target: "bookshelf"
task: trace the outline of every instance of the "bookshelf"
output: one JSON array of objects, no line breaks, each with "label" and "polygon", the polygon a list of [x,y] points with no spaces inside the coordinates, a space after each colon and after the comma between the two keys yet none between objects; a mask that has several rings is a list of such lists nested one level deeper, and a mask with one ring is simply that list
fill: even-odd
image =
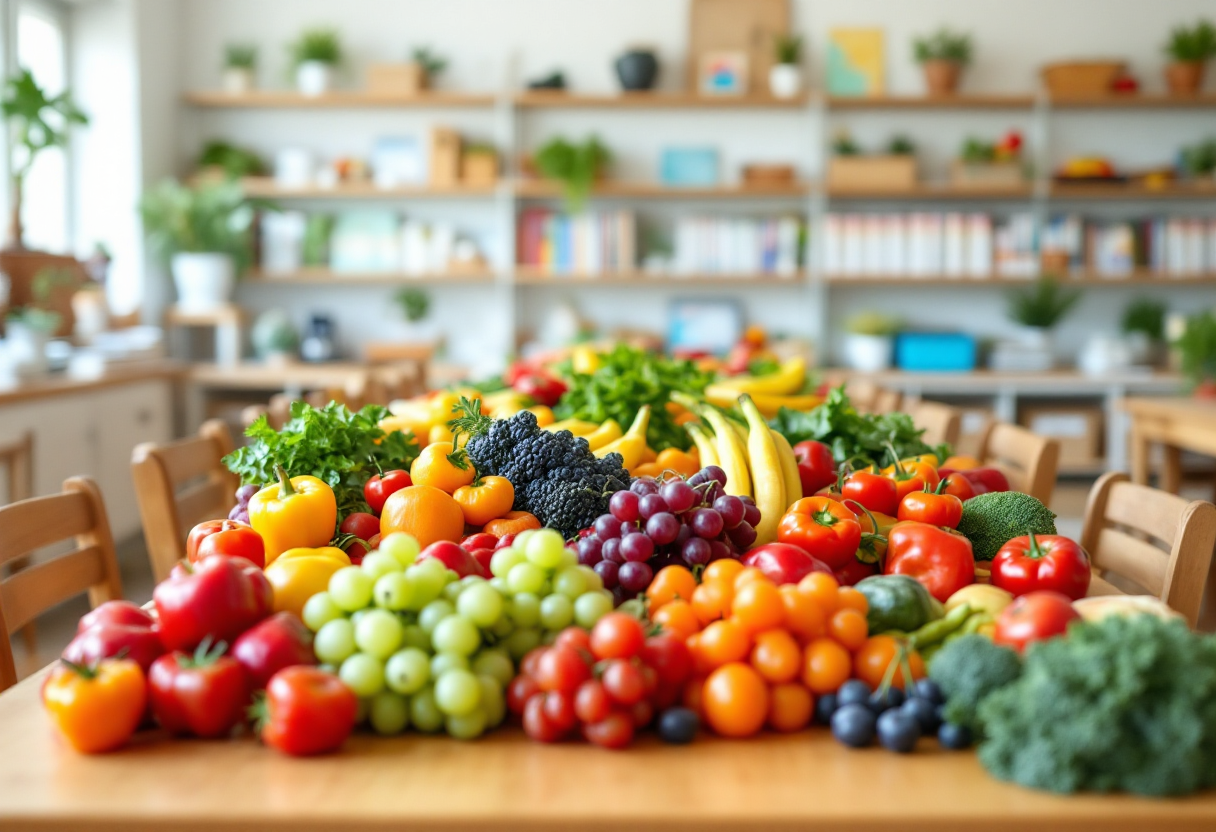
[{"label": "bookshelf", "polygon": [[[1013,288],[1029,285],[1032,281],[1026,278],[991,276],[902,275],[832,274],[825,277],[827,283],[843,286],[924,286],[968,289],[999,288]],[[1160,275],[1142,272],[1136,272],[1125,276],[1086,274],[1065,275],[1060,278],[1061,283],[1070,286],[1105,288],[1114,288],[1132,286],[1150,286],[1164,288],[1216,285],[1216,273],[1196,275]]]},{"label": "bookshelf", "polygon": [[288,272],[268,272],[255,269],[245,278],[256,284],[308,285],[312,286],[391,285],[422,285],[426,286],[489,283],[495,279],[496,273],[488,267],[418,275],[401,272],[337,272],[325,267],[305,267],[299,270]]},{"label": "bookshelf", "polygon": [[245,93],[235,94],[219,91],[193,91],[185,94],[184,101],[189,106],[200,108],[226,109],[312,109],[371,108],[489,108],[495,104],[497,98],[492,94],[445,91],[425,91],[412,95],[396,95],[374,94],[357,90],[335,91],[316,96],[306,96],[292,90],[254,90]]}]

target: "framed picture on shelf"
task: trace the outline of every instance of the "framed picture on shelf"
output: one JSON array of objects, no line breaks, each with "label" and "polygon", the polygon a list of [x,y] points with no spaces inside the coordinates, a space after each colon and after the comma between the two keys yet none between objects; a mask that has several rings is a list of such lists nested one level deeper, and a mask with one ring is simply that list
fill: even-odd
[{"label": "framed picture on shelf", "polygon": [[858,97],[882,95],[885,91],[885,56],[884,33],[880,28],[833,29],[829,35],[827,59],[827,90],[830,95]]},{"label": "framed picture on shelf", "polygon": [[678,354],[726,354],[743,334],[743,315],[739,302],[723,299],[674,299],[669,307],[667,346],[670,352]]},{"label": "framed picture on shelf", "polygon": [[699,91],[705,95],[713,95],[740,96],[746,94],[748,87],[748,55],[741,51],[713,51],[702,55],[699,76]]}]

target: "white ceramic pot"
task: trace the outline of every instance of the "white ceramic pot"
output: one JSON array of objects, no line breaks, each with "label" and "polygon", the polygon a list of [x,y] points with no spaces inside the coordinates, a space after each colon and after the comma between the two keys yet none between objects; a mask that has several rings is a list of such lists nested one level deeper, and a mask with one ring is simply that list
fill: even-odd
[{"label": "white ceramic pot", "polygon": [[225,92],[234,95],[246,94],[255,88],[255,79],[253,71],[247,68],[239,67],[228,67],[223,70],[222,85]]},{"label": "white ceramic pot", "polygon": [[298,91],[305,96],[320,96],[330,91],[333,86],[334,69],[332,65],[319,61],[306,61],[298,65],[296,72],[296,78]]},{"label": "white ceramic pot", "polygon": [[231,299],[235,281],[235,268],[230,255],[220,253],[182,252],[172,256],[171,267],[178,295],[178,307],[184,311],[201,311],[210,310],[223,305]]},{"label": "white ceramic pot", "polygon": [[847,334],[844,341],[844,354],[845,364],[852,369],[865,372],[875,372],[889,369],[892,363],[894,346],[894,338],[890,336]]},{"label": "white ceramic pot", "polygon": [[9,320],[6,324],[6,340],[9,364],[18,377],[26,377],[44,374],[48,369],[46,349],[51,333],[48,329],[31,325],[18,320]]},{"label": "white ceramic pot", "polygon": [[1052,330],[1040,327],[1018,326],[1015,339],[1018,343],[1028,348],[1050,353],[1053,349],[1053,343]]},{"label": "white ceramic pot", "polygon": [[770,68],[769,77],[770,92],[774,98],[792,98],[798,95],[802,89],[802,76],[799,67],[795,64],[776,64]]}]

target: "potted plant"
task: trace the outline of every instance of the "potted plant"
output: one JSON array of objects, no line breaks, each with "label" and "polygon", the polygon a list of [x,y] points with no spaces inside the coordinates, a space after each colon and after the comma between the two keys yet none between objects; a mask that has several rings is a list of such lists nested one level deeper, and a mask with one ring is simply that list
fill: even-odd
[{"label": "potted plant", "polygon": [[139,205],[145,232],[153,249],[168,259],[178,294],[178,306],[184,310],[196,311],[212,309],[227,302],[231,296],[235,280],[250,260],[252,249],[252,229],[256,208],[267,207],[266,203],[246,199],[239,184],[232,182],[207,184],[192,188],[168,179],[145,193]]},{"label": "potted plant", "polygon": [[1180,156],[1181,166],[1185,174],[1192,177],[1213,177],[1216,173],[1216,138],[1209,138],[1194,145],[1184,147],[1181,151]]},{"label": "potted plant", "polygon": [[333,87],[334,71],[342,59],[340,41],[337,33],[334,29],[318,28],[304,31],[298,40],[288,46],[295,70],[297,87],[300,93],[306,96],[318,96],[330,91]]},{"label": "potted plant", "polygon": [[827,183],[830,190],[860,193],[913,190],[916,184],[917,167],[914,144],[905,136],[893,136],[886,153],[863,154],[860,148],[846,131],[837,135],[833,141],[833,156],[828,160]]},{"label": "potted plant", "polygon": [[1216,395],[1216,313],[1208,311],[1187,318],[1184,330],[1174,345],[1179,354],[1181,370],[1194,385],[1196,394],[1207,397]]},{"label": "potted plant", "polygon": [[48,369],[46,350],[48,342],[61,323],[61,317],[58,313],[30,306],[10,310],[5,317],[5,327],[8,361],[18,376],[28,377],[45,373]]},{"label": "potted plant", "polygon": [[846,366],[852,369],[865,372],[876,372],[889,369],[892,363],[894,347],[894,337],[902,325],[898,319],[875,312],[865,312],[854,316],[846,322],[846,333],[844,341],[844,358]]},{"label": "potted plant", "polygon": [[418,46],[413,49],[411,53],[412,60],[418,67],[420,71],[420,85],[422,89],[430,89],[434,81],[447,67],[447,60],[428,46]]},{"label": "potted plant", "polygon": [[944,26],[934,33],[914,40],[914,59],[921,65],[929,96],[951,96],[957,92],[962,70],[970,62],[972,49],[970,36],[966,33],[954,32]]},{"label": "potted plant", "polygon": [[561,137],[554,138],[540,148],[535,155],[534,161],[536,169],[544,177],[561,183],[568,208],[572,211],[580,210],[590,192],[595,181],[603,177],[611,160],[611,152],[593,135],[581,144],[571,143]]},{"label": "potted plant", "polygon": [[1052,352],[1051,331],[1073,308],[1081,298],[1080,290],[1066,290],[1053,276],[1041,276],[1029,289],[1009,292],[1009,318],[1021,326],[1020,341],[1029,348]]},{"label": "potted plant", "polygon": [[1010,130],[998,141],[992,142],[972,137],[965,138],[958,157],[952,164],[950,170],[950,185],[960,188],[977,187],[981,188],[1018,187],[1024,182],[1025,177],[1021,153],[1023,141],[1020,131]]},{"label": "potted plant", "polygon": [[1201,88],[1207,61],[1216,55],[1216,28],[1209,21],[1199,20],[1193,28],[1181,26],[1174,29],[1164,48],[1171,61],[1166,68],[1166,79],[1170,92],[1174,94],[1194,94]]},{"label": "potted plant", "polygon": [[10,218],[8,248],[12,250],[24,249],[21,216],[24,180],[38,154],[47,148],[66,146],[71,126],[88,124],[88,118],[78,109],[68,90],[49,98],[36,82],[29,70],[21,70],[16,76],[10,77],[6,83],[0,107],[8,131],[10,152]]},{"label": "potted plant", "polygon": [[225,46],[224,69],[222,79],[223,88],[228,94],[239,95],[246,94],[256,87],[257,46],[252,44],[232,43]]},{"label": "potted plant", "polygon": [[1133,363],[1153,365],[1159,363],[1161,346],[1164,342],[1165,322],[1167,308],[1164,303],[1147,297],[1142,297],[1134,300],[1125,308],[1120,327],[1126,338]]},{"label": "potted plant", "polygon": [[802,78],[800,64],[803,41],[802,37],[797,35],[777,35],[774,42],[775,64],[770,68],[769,77],[770,93],[776,98],[788,99],[798,95],[802,88]]},{"label": "potted plant", "polygon": [[430,296],[421,289],[414,287],[408,287],[400,290],[394,294],[394,300],[400,308],[406,324],[407,333],[406,340],[413,342],[431,342],[436,340],[434,331],[424,323],[429,315],[431,304]]}]

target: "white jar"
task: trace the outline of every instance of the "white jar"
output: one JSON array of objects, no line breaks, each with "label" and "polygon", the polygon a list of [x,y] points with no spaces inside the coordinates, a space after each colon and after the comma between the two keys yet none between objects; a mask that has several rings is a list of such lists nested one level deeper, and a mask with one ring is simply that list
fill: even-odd
[{"label": "white jar", "polygon": [[296,67],[296,78],[298,91],[305,96],[314,97],[323,95],[331,90],[333,86],[334,69],[332,65],[321,61],[304,61]]}]

